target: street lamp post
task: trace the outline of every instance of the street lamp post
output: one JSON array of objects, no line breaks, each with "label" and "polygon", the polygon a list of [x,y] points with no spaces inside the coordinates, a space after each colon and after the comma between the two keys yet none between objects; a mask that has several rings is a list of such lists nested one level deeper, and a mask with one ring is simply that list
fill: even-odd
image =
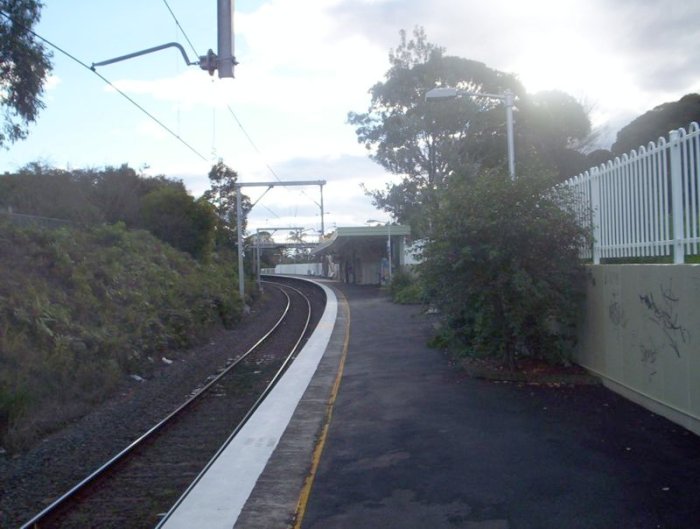
[{"label": "street lamp post", "polygon": [[506,111],[507,144],[509,174],[511,178],[515,180],[514,130],[513,123],[513,110],[514,98],[513,93],[509,90],[505,90],[503,94],[496,94],[472,92],[457,89],[450,87],[438,87],[430,90],[425,94],[426,101],[436,101],[456,98],[460,96],[483,97],[500,100],[504,102]]}]

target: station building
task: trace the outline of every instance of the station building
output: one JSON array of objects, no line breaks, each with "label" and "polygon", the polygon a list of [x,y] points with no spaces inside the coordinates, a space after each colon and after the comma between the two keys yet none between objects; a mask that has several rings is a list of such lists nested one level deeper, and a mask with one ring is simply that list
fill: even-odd
[{"label": "station building", "polygon": [[410,235],[410,226],[387,225],[383,226],[359,227],[340,227],[325,240],[311,250],[312,254],[322,262],[322,276],[352,284],[365,285],[387,284],[394,273],[410,263],[411,259],[407,251],[407,239]]}]

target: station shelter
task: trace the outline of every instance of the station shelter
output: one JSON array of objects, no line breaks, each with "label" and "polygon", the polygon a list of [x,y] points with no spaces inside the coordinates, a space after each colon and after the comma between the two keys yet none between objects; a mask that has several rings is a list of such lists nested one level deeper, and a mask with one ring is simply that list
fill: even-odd
[{"label": "station shelter", "polygon": [[351,284],[366,285],[387,284],[394,273],[405,265],[406,239],[410,234],[410,227],[399,225],[386,225],[384,226],[358,227],[340,227],[311,251],[314,256],[321,258],[324,276]]}]

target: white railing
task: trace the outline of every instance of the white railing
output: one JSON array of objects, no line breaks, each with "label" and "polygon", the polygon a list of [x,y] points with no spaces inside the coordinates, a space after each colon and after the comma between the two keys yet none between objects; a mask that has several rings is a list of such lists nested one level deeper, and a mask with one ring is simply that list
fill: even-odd
[{"label": "white railing", "polygon": [[686,255],[696,255],[700,246],[700,205],[699,201],[700,183],[700,126],[693,121],[687,131],[682,128],[670,132],[668,141],[663,138],[585,172],[566,181],[565,185],[573,189],[577,200],[576,210],[582,223],[591,228],[594,240],[592,248],[583,249],[582,257],[592,259],[596,265],[603,259],[673,256],[674,263],[684,263]]}]

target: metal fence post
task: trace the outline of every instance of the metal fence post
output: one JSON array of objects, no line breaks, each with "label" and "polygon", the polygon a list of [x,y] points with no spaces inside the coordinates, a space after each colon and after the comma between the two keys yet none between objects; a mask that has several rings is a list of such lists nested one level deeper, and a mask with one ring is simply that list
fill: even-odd
[{"label": "metal fence post", "polygon": [[600,264],[601,253],[600,248],[601,229],[600,222],[601,218],[600,209],[600,172],[598,167],[595,167],[590,170],[590,179],[589,179],[591,190],[590,194],[591,200],[590,206],[591,208],[591,217],[593,240],[593,264],[597,265]]},{"label": "metal fence post", "polygon": [[678,130],[670,131],[670,165],[671,195],[673,238],[674,264],[684,264],[684,252],[683,199],[683,191],[682,172],[681,155],[680,134]]}]

